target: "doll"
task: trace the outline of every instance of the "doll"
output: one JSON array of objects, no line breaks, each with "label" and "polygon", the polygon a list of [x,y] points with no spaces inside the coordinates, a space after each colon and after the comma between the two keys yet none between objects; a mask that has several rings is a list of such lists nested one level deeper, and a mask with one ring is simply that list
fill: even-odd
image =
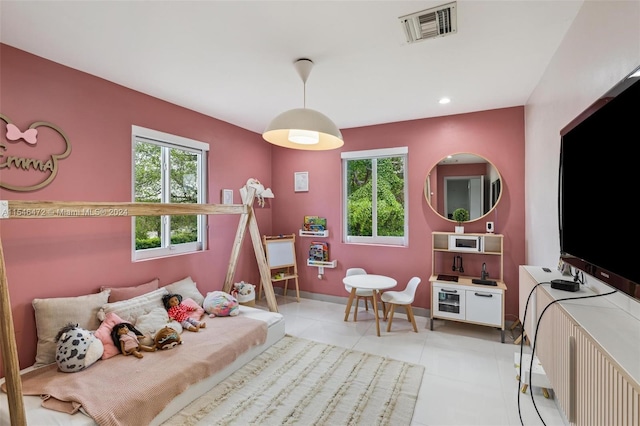
[{"label": "doll", "polygon": [[112,338],[116,347],[118,347],[123,355],[133,355],[138,358],[142,358],[143,356],[140,350],[149,352],[153,352],[157,349],[154,347],[143,345],[139,342],[138,337],[142,337],[142,333],[139,331],[129,323],[119,323],[114,326],[112,330]]},{"label": "doll", "polygon": [[184,329],[195,332],[199,331],[200,328],[205,328],[207,323],[193,319],[189,316],[189,312],[195,311],[197,309],[182,303],[182,296],[179,294],[169,294],[162,296],[163,303],[168,312],[169,318],[179,322]]}]

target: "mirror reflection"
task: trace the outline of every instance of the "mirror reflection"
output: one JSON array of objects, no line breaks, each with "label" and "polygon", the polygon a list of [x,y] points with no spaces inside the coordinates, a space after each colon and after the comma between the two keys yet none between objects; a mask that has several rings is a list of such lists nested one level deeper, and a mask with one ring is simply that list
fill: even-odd
[{"label": "mirror reflection", "polygon": [[458,153],[446,157],[437,163],[427,176],[425,182],[425,197],[427,202],[435,212],[444,218],[451,220],[452,212],[458,208],[466,208],[470,214],[470,221],[477,220],[491,211],[499,202],[501,191],[501,178],[497,169],[486,159],[478,155],[467,153]]}]

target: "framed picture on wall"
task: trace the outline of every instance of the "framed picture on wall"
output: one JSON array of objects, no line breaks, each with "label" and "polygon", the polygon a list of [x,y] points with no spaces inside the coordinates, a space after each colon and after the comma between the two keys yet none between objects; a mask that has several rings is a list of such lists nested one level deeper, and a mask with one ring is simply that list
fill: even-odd
[{"label": "framed picture on wall", "polygon": [[309,188],[308,172],[295,172],[294,175],[294,191],[297,192],[308,192]]},{"label": "framed picture on wall", "polygon": [[233,190],[229,189],[223,189],[222,192],[221,198],[222,204],[233,204]]}]

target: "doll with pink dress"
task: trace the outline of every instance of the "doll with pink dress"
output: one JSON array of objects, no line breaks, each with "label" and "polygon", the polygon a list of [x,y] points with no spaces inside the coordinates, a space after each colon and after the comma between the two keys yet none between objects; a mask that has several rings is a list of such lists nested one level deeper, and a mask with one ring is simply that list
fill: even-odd
[{"label": "doll with pink dress", "polygon": [[144,357],[140,351],[154,352],[157,349],[155,347],[147,346],[140,343],[139,337],[142,337],[142,333],[129,323],[119,323],[114,326],[112,330],[112,338],[115,344],[123,355],[133,355],[138,358]]}]

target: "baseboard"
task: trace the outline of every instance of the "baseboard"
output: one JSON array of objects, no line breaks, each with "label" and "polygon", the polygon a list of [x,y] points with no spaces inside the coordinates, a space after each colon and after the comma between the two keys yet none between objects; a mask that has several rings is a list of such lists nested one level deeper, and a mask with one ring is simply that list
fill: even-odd
[{"label": "baseboard", "polygon": [[[303,298],[314,300],[339,304],[346,305],[348,301],[348,296],[341,296],[327,295],[323,294],[304,291],[300,291],[300,297]],[[428,309],[417,307],[412,307],[414,315],[423,317],[430,318],[430,310]],[[274,287],[274,291],[276,295],[283,295],[283,288],[279,287]],[[290,295],[292,294],[290,289],[286,292]]]}]

